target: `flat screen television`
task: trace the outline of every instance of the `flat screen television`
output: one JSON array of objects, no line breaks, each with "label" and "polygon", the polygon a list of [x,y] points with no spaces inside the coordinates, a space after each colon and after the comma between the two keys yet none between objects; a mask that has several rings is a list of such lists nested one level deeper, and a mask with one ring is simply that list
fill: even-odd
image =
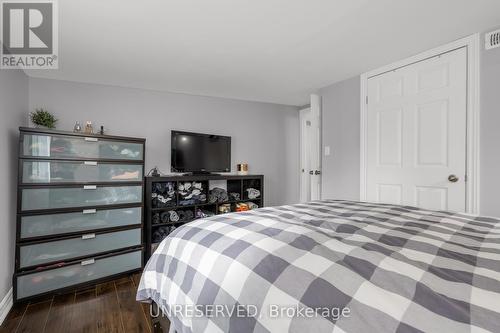
[{"label": "flat screen television", "polygon": [[231,168],[231,137],[225,136],[196,133],[177,131],[171,131],[171,172],[205,173],[216,172],[230,172]]}]

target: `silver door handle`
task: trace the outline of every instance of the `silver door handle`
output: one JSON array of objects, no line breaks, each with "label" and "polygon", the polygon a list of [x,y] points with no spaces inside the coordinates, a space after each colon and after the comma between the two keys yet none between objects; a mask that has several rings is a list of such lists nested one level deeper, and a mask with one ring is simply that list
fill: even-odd
[{"label": "silver door handle", "polygon": [[317,170],[315,170],[314,174],[316,175],[320,175],[321,173],[321,171]]},{"label": "silver door handle", "polygon": [[315,173],[311,170],[310,172],[309,170],[309,174],[312,175]]},{"label": "silver door handle", "polygon": [[453,183],[457,182],[460,179],[457,176],[452,174],[453,175],[449,175],[448,180],[449,181]]}]

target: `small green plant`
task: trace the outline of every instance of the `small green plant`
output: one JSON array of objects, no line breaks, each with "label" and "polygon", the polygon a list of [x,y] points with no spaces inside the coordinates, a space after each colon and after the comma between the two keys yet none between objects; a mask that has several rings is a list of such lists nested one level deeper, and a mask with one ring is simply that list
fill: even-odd
[{"label": "small green plant", "polygon": [[35,110],[37,111],[30,113],[30,117],[33,124],[40,126],[44,126],[50,129],[56,128],[55,127],[55,126],[58,120],[50,113],[42,108],[38,109]]}]

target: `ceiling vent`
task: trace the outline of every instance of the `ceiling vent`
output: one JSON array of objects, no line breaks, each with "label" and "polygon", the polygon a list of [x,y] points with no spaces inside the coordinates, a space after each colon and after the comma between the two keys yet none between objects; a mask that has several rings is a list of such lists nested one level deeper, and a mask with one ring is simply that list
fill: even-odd
[{"label": "ceiling vent", "polygon": [[497,31],[490,32],[485,35],[485,46],[486,50],[492,49],[495,48],[500,47],[500,30],[495,30]]}]

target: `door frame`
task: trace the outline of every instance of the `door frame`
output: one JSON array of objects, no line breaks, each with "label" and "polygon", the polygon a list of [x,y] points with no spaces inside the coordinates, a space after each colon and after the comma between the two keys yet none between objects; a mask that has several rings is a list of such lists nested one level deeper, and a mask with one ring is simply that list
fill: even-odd
[{"label": "door frame", "polygon": [[479,127],[480,109],[480,100],[479,96],[480,88],[480,34],[477,33],[408,58],[365,73],[360,76],[360,201],[366,201],[367,193],[367,165],[366,161],[367,133],[367,107],[368,99],[367,95],[368,79],[418,62],[444,54],[457,49],[465,47],[467,51],[467,95],[466,152],[466,213],[475,214],[479,214],[480,174],[480,131]]},{"label": "door frame", "polygon": [[[304,176],[309,177],[309,182],[313,180],[309,175],[305,173],[306,165],[304,146],[306,135],[304,124],[304,116],[306,112],[309,112],[318,126],[317,151],[318,157],[317,164],[317,170],[321,172],[315,176],[320,177],[318,184],[318,200],[322,199],[322,180],[321,182],[322,174],[322,125],[321,96],[317,94],[310,94],[310,104],[304,106],[299,109],[300,137],[300,145],[299,149],[300,161],[300,182],[299,187],[300,193],[299,197],[301,202],[305,202],[305,197],[304,192],[306,189],[304,186]],[[311,183],[309,183],[309,189],[307,190],[311,191]]]},{"label": "door frame", "polygon": [[300,190],[299,198],[301,203],[306,201],[304,192],[306,188],[304,186],[304,177],[306,176],[305,171],[306,173],[305,166],[305,155],[304,140],[306,133],[303,123],[304,123],[304,112],[310,112],[310,105],[303,107],[299,110],[300,135],[300,173],[300,182],[299,186]]}]

